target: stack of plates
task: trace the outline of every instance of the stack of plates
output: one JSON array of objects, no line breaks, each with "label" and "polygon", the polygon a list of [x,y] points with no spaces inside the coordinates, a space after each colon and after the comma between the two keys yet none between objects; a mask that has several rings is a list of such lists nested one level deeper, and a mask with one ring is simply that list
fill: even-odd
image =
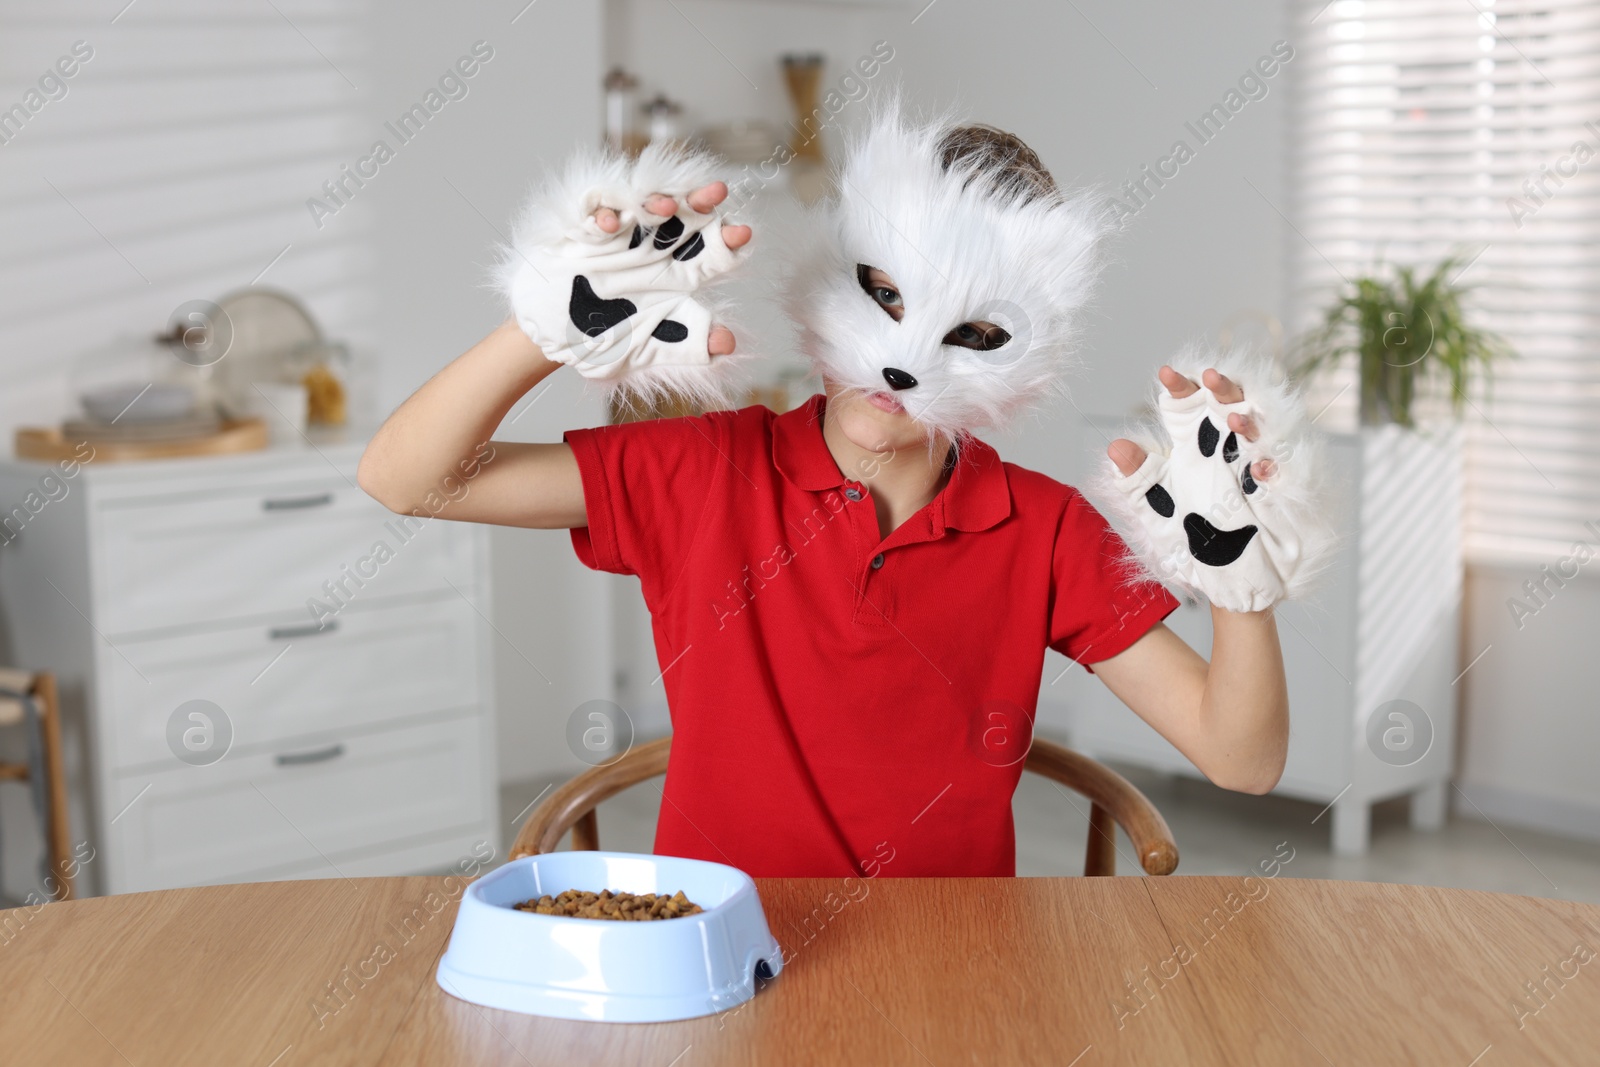
[{"label": "stack of plates", "polygon": [[71,419],[63,421],[61,433],[63,437],[78,440],[110,442],[119,441],[161,441],[204,436],[217,433],[223,426],[222,420],[214,415],[208,416],[197,415],[182,419],[150,421],[130,421],[126,418],[114,424],[85,419]]},{"label": "stack of plates", "polygon": [[79,397],[88,417],[64,421],[62,435],[78,440],[135,441],[178,439],[215,433],[222,425],[215,412],[198,410],[194,391],[186,386],[169,384],[129,382],[89,389]]}]

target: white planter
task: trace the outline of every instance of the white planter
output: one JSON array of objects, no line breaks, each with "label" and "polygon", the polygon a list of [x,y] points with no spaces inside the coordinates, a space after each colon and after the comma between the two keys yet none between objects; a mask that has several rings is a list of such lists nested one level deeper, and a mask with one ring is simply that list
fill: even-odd
[{"label": "white planter", "polygon": [[[1427,436],[1388,425],[1329,436],[1329,458],[1345,488],[1340,526],[1348,536],[1326,584],[1310,602],[1281,605],[1277,612],[1291,699],[1291,740],[1286,770],[1276,792],[1328,805],[1334,846],[1338,854],[1362,854],[1367,848],[1372,803],[1410,793],[1412,825],[1434,829],[1443,823],[1456,743],[1461,598],[1462,430],[1455,425]],[[1052,685],[1066,661],[1052,655],[1041,704],[1062,703],[1073,746],[1086,754],[1199,777],[1193,765],[1099,684],[1077,670]],[[1210,606],[1187,603],[1170,617],[1167,623],[1202,654],[1210,656]],[[1084,454],[1103,454],[1105,440],[1122,432],[1119,419],[1095,420],[1083,430]]]}]

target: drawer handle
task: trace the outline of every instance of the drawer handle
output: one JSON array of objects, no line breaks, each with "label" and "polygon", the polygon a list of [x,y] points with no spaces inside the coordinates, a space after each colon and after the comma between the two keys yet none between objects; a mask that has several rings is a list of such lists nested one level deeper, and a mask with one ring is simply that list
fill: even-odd
[{"label": "drawer handle", "polygon": [[320,624],[308,624],[297,626],[275,627],[269,630],[269,640],[284,640],[315,636],[335,632],[338,628],[338,620],[332,619]]},{"label": "drawer handle", "polygon": [[330,491],[319,494],[298,497],[276,498],[267,498],[262,501],[263,511],[278,511],[297,510],[330,505],[334,502],[334,495]]},{"label": "drawer handle", "polygon": [[325,748],[307,752],[278,754],[275,758],[277,766],[299,766],[324,762],[341,757],[345,752],[345,746],[341,743],[336,743]]}]

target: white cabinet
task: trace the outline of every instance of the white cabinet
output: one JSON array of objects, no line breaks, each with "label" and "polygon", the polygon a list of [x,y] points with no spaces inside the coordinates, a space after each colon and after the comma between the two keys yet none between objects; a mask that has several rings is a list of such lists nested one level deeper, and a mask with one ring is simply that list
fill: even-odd
[{"label": "white cabinet", "polygon": [[110,857],[118,874],[114,891],[138,891],[172,886],[267,879],[300,872],[334,878],[344,871],[340,859],[388,852],[420,841],[460,839],[459,846],[442,850],[439,867],[467,856],[492,817],[479,788],[484,718],[475,715],[401,728],[365,732],[339,731],[318,739],[246,755],[235,752],[216,764],[170,772],[113,776],[113,809],[126,809],[113,829],[122,854]]},{"label": "white cabinet", "polygon": [[[322,471],[304,470],[295,482],[268,478],[237,485],[219,484],[184,493],[107,500],[96,506],[95,566],[105,577],[96,592],[102,616],[97,621],[109,633],[130,633],[192,623],[256,617],[287,611],[304,611],[307,598],[315,597],[335,607],[323,584],[331,581],[339,598],[359,602],[371,591],[384,597],[449,588],[448,581],[471,580],[471,556],[478,540],[456,524],[403,520],[382,510],[355,485],[324,466]],[[380,540],[395,553],[388,562],[362,565]],[[419,535],[404,543],[401,535]]]},{"label": "white cabinet", "polygon": [[363,441],[331,441],[246,455],[130,464],[84,464],[69,475],[47,464],[0,461],[0,632],[11,660],[58,673],[79,755],[69,777],[87,821],[73,828],[97,853],[86,871],[100,892],[127,892],[222,881],[408,872],[448,867],[486,842],[498,849],[485,530],[461,523],[391,514],[360,492],[354,477]]},{"label": "white cabinet", "polygon": [[252,624],[117,642],[127,659],[115,654],[105,659],[103,748],[116,766],[128,768],[171,762],[166,717],[147,714],[147,709],[173,709],[199,694],[227,710],[236,751],[289,744],[297,738],[405,722],[445,710],[480,708],[483,693],[474,662],[480,622],[471,606],[451,593],[451,598],[387,604],[376,610],[351,610],[324,623]]}]

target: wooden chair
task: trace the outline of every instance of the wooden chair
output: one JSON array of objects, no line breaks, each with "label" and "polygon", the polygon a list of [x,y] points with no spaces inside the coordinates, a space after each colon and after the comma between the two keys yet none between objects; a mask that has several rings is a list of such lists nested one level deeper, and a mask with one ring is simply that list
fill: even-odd
[{"label": "wooden chair", "polygon": [[[1115,825],[1120,825],[1131,840],[1145,873],[1166,876],[1178,867],[1178,848],[1164,819],[1148,799],[1124,778],[1096,761],[1051,742],[1034,739],[1024,767],[1085,795],[1091,803],[1084,873],[1088,876],[1113,876],[1116,866]],[[632,785],[666,773],[670,744],[670,737],[637,746],[612,764],[589,769],[561,786],[529,815],[520,830],[510,853],[511,859],[556,851],[563,837],[570,831],[574,850],[598,850],[599,843],[596,805]]]},{"label": "wooden chair", "polygon": [[[0,668],[0,688],[30,696],[38,713],[43,782],[46,801],[46,847],[56,888],[47,887],[57,900],[72,900],[75,895],[75,863],[71,855],[65,776],[63,765],[59,704],[55,679],[51,672],[31,673],[9,668]],[[29,762],[0,763],[0,781],[31,781],[32,773]],[[23,707],[15,700],[0,701],[0,726],[24,722]]]}]

